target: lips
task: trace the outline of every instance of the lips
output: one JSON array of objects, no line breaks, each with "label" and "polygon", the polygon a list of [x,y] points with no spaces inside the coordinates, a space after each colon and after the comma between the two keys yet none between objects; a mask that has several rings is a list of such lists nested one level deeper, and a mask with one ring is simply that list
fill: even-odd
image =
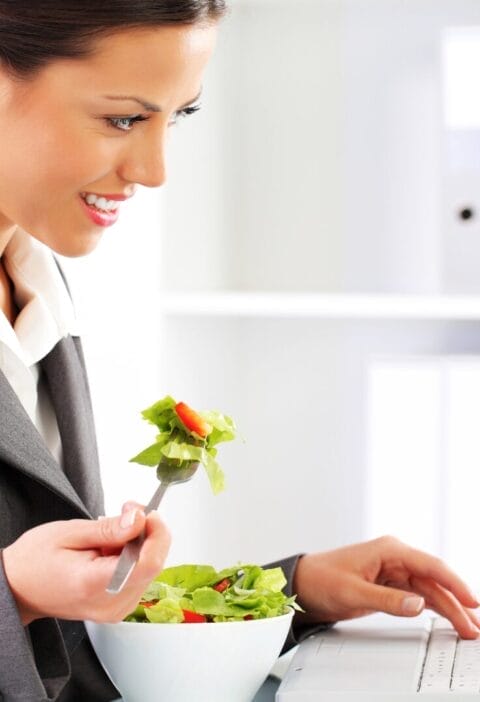
[{"label": "lips", "polygon": [[125,201],[134,195],[134,191],[131,190],[128,194],[122,193],[96,193],[85,191],[80,193],[80,199],[86,213],[93,222],[100,226],[110,226],[117,221],[119,214],[119,203]]},{"label": "lips", "polygon": [[101,209],[95,205],[100,204],[104,207],[103,199],[104,199],[106,204],[113,201],[112,198],[98,198],[93,205],[93,201],[90,205],[84,197],[80,197],[80,203],[86,214],[93,223],[98,226],[105,227],[112,226],[117,221],[119,214],[119,208],[118,204],[115,204],[115,208],[105,209]]}]

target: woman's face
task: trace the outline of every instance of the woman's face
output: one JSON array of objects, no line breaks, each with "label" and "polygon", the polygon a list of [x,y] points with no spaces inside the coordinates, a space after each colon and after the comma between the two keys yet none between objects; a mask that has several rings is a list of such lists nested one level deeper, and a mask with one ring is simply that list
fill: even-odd
[{"label": "woman's face", "polygon": [[72,60],[56,60],[27,81],[17,81],[0,69],[0,239],[17,224],[58,253],[67,256],[79,256],[87,253],[95,247],[103,231],[118,218],[122,200],[133,195],[137,184],[158,188],[165,180],[165,144],[168,132],[196,101],[200,92],[203,72],[214,45],[216,32],[215,24],[126,30],[98,40],[95,53],[87,58]]}]

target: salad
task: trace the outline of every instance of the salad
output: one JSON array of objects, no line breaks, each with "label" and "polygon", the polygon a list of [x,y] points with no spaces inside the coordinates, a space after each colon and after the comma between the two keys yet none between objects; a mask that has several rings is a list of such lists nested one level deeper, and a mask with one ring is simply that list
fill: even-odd
[{"label": "salad", "polygon": [[216,411],[197,412],[183,402],[176,402],[171,396],[167,396],[141,412],[143,418],[159,429],[155,442],[130,460],[143,465],[154,466],[169,464],[174,468],[185,467],[192,462],[201,462],[205,468],[214,494],[221,492],[225,486],[224,474],[216,459],[217,451],[216,447],[219,443],[233,440],[236,436],[236,426],[231,418]]},{"label": "salad", "polygon": [[287,597],[282,591],[287,582],[280,567],[265,569],[256,565],[243,565],[239,565],[219,571],[208,565],[181,565],[165,569],[150,584],[133,612],[126,617],[124,621],[143,623],[196,623],[241,621],[274,617],[286,613],[287,607],[302,610],[295,601],[295,596]]}]

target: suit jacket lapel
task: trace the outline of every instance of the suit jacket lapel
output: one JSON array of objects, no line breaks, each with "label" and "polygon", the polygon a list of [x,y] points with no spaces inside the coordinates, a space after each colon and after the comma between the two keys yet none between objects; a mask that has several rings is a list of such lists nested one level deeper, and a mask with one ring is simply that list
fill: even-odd
[{"label": "suit jacket lapel", "polygon": [[64,467],[65,473],[76,492],[93,516],[103,515],[103,494],[100,479],[98,455],[90,396],[80,340],[69,336],[61,340],[41,362],[42,367],[48,382],[62,440]]},{"label": "suit jacket lapel", "polygon": [[85,516],[90,516],[87,509],[62,470],[49,451],[43,439],[38,432],[3,373],[0,370],[0,394],[2,401],[0,408],[0,459],[45,485],[53,492],[68,502]]}]

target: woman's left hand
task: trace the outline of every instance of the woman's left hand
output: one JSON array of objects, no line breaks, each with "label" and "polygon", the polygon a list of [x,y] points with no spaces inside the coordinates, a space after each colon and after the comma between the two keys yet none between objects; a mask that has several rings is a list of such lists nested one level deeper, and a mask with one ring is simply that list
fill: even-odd
[{"label": "woman's left hand", "polygon": [[462,638],[469,639],[476,638],[480,632],[480,621],[471,610],[479,606],[479,602],[466,585],[441,559],[411,547],[389,535],[374,540],[321,553],[308,554],[300,558],[294,578],[293,587],[306,614],[299,617],[306,622],[331,622],[359,617],[378,611],[400,616],[417,616],[425,607],[433,610],[450,621]]}]

